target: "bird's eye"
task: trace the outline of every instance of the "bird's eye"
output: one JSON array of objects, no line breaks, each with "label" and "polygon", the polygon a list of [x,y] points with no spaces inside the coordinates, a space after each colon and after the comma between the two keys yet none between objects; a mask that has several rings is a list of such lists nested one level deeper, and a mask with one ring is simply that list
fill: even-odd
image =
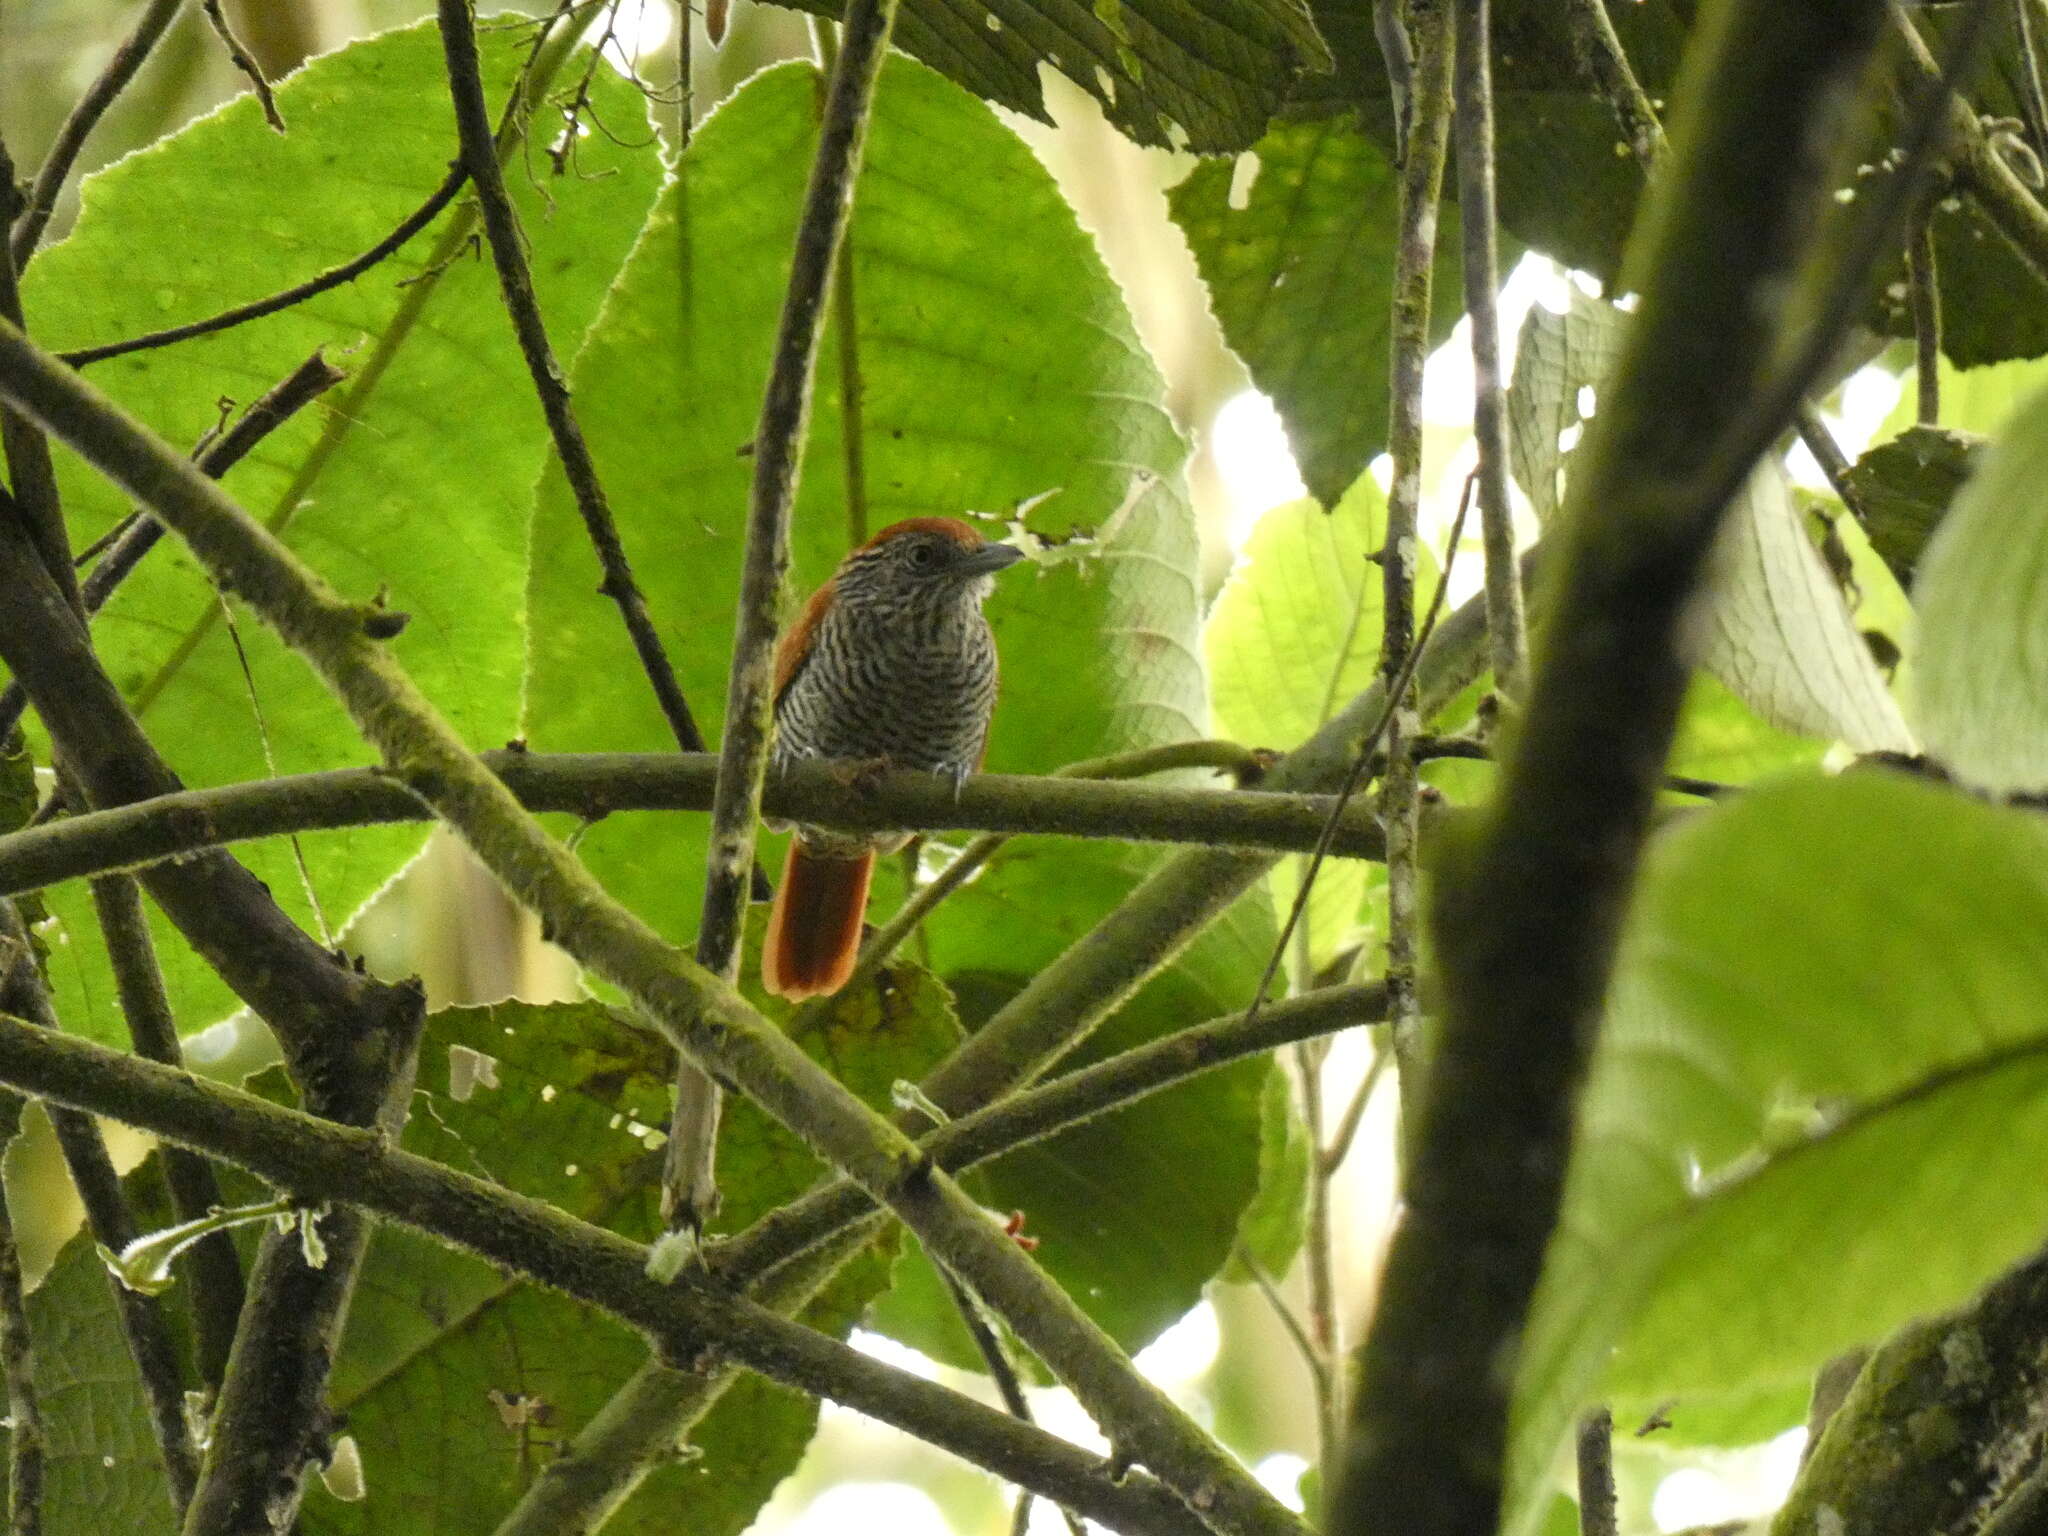
[{"label": "bird's eye", "polygon": [[913,545],[910,551],[910,558],[912,565],[920,569],[930,567],[936,559],[936,551],[928,544]]}]

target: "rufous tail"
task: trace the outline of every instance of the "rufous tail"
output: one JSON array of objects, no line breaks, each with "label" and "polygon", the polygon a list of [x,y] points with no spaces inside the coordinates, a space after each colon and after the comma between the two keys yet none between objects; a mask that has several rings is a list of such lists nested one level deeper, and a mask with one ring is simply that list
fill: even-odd
[{"label": "rufous tail", "polygon": [[850,978],[857,959],[874,857],[871,851],[851,860],[811,854],[793,838],[783,878],[774,895],[763,952],[763,983],[768,992],[794,1001],[837,991]]}]

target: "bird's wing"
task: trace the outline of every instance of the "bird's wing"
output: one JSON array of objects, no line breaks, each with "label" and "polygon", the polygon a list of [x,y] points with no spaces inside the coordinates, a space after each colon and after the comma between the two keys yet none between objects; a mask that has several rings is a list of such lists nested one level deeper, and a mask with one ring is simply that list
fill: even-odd
[{"label": "bird's wing", "polygon": [[833,602],[834,585],[828,580],[814,592],[797,619],[780,638],[774,655],[773,700],[777,704],[796,679],[813,653],[816,636]]}]

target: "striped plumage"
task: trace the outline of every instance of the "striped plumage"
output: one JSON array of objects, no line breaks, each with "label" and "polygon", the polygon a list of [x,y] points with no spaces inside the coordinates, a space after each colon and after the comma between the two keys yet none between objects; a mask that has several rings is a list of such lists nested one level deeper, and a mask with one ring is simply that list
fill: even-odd
[{"label": "striped plumage", "polygon": [[[948,518],[918,518],[890,525],[848,556],[835,574],[810,600],[777,649],[774,763],[824,757],[871,761],[963,778],[980,765],[997,689],[997,651],[981,607],[996,573],[1020,556],[1011,546],[989,543],[968,523]],[[764,982],[769,990],[792,999],[836,991],[854,967],[873,857],[902,847],[908,834],[851,833],[801,824],[771,914],[764,956]]]}]

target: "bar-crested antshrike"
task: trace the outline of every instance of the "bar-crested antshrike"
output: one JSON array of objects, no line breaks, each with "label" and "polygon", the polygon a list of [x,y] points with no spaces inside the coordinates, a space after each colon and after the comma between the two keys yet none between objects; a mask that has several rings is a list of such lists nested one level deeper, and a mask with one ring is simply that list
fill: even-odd
[{"label": "bar-crested antshrike", "polygon": [[[1016,547],[988,541],[971,525],[953,518],[916,518],[890,525],[847,556],[782,639],[776,652],[774,764],[807,758],[857,760],[947,775],[960,782],[981,763],[997,690],[997,653],[982,607],[997,573],[1022,556]],[[799,824],[770,915],[763,957],[766,990],[793,1000],[830,993],[843,986],[855,966],[874,859],[905,846],[909,833],[844,831]]]}]

